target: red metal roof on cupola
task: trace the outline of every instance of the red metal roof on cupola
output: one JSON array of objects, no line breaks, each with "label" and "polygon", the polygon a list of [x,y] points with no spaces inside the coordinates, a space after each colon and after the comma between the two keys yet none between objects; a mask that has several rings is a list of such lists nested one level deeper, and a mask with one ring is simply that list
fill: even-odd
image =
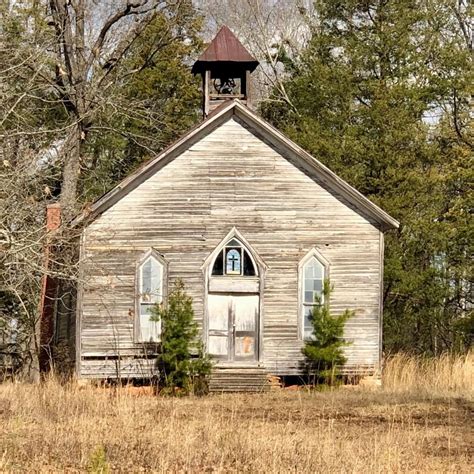
[{"label": "red metal roof on cupola", "polygon": [[257,67],[259,63],[245,48],[227,26],[223,26],[209,45],[193,66],[193,73],[203,69],[204,63],[229,62],[247,63],[248,67],[252,71]]}]

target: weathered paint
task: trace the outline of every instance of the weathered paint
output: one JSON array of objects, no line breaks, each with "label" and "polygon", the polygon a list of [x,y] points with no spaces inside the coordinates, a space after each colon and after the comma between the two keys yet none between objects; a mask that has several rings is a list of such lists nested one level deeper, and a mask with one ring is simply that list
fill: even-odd
[{"label": "weathered paint", "polygon": [[84,229],[81,262],[82,281],[80,291],[80,352],[79,377],[101,377],[113,371],[114,362],[102,362],[109,356],[135,361],[126,367],[129,376],[140,363],[145,347],[134,342],[135,275],[137,260],[150,248],[156,249],[167,262],[169,281],[183,278],[188,293],[193,297],[196,319],[200,327],[207,328],[205,313],[208,280],[205,262],[232,228],[236,227],[266,266],[259,293],[263,307],[259,314],[259,363],[269,372],[277,374],[300,374],[302,340],[299,319],[298,264],[311,249],[316,249],[330,264],[331,281],[334,286],[330,304],[335,314],[354,309],[357,315],[346,324],[345,337],[353,343],[346,348],[348,367],[376,367],[379,361],[380,337],[380,295],[382,276],[381,231],[377,221],[361,213],[314,172],[277,145],[271,146],[248,125],[230,118],[195,143],[116,202]]}]

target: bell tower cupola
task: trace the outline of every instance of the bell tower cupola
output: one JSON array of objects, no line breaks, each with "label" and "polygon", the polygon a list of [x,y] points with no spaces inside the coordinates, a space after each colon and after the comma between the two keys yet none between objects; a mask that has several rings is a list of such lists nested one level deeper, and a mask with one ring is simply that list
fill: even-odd
[{"label": "bell tower cupola", "polygon": [[251,88],[250,75],[255,70],[259,63],[244,47],[227,26],[223,26],[204,52],[194,64],[192,70],[193,74],[201,74],[203,82],[203,114],[206,118],[209,113],[224,101],[230,99],[238,99],[248,106],[251,106]]}]

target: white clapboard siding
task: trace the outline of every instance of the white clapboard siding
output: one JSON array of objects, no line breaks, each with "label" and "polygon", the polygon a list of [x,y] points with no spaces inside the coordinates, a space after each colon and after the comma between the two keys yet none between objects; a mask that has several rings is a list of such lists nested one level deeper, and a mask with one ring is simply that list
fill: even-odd
[{"label": "white clapboard siding", "polygon": [[[356,310],[356,316],[347,323],[345,337],[353,343],[346,348],[349,366],[376,366],[379,360],[380,342],[380,300],[382,240],[380,230],[341,197],[325,189],[315,176],[308,175],[234,119],[230,119],[158,171],[98,217],[84,230],[81,259],[83,283],[80,293],[80,358],[118,356],[139,358],[144,348],[133,340],[135,280],[136,261],[152,246],[167,260],[170,283],[177,278],[183,278],[188,293],[193,297],[195,314],[200,327],[204,322],[205,279],[201,267],[206,259],[234,225],[266,264],[263,298],[261,362],[271,371],[280,374],[294,374],[300,371],[302,342],[298,334],[298,262],[314,247],[330,264],[330,275],[334,290],[330,304],[335,313],[341,313],[347,308]],[[79,373],[100,377],[102,368],[95,359],[83,359]]]}]

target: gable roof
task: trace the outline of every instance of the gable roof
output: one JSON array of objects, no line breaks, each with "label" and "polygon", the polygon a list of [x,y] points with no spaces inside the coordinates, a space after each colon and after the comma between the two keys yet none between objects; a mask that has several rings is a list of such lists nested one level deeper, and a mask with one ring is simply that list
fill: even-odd
[{"label": "gable roof", "polygon": [[220,105],[203,121],[194,127],[186,134],[161,152],[158,156],[146,163],[95,202],[84,212],[73,221],[74,226],[86,220],[93,220],[108,209],[164,166],[180,155],[198,141],[222,124],[234,117],[246,125],[263,140],[276,147],[281,154],[290,156],[307,172],[316,175],[321,182],[331,191],[336,192],[362,214],[373,219],[380,227],[384,231],[397,228],[400,224],[387,213],[377,206],[324,165],[301,148],[279,131],[237,100],[229,100]]},{"label": "gable roof", "polygon": [[194,73],[202,71],[206,63],[226,62],[237,63],[246,63],[252,72],[257,67],[259,63],[245,48],[234,34],[227,26],[223,26],[212,41],[194,64],[192,71]]}]

